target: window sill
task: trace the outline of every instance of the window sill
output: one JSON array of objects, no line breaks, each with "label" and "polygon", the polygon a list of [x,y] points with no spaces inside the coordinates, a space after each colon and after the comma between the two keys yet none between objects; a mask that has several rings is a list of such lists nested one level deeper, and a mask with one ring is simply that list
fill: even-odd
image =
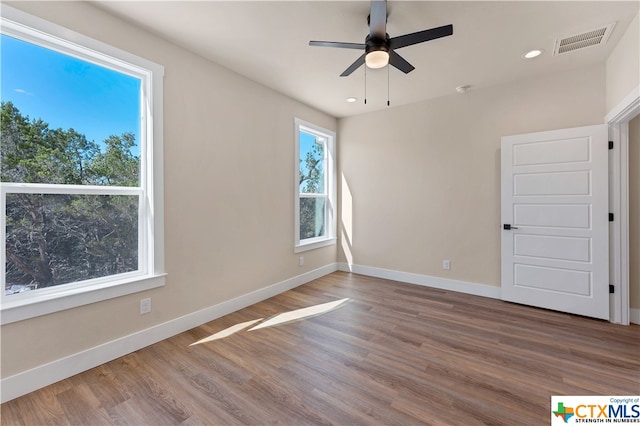
[{"label": "window sill", "polygon": [[328,238],[319,240],[318,238],[308,242],[304,242],[299,244],[294,247],[294,253],[298,253],[311,250],[336,244],[338,239],[334,237],[332,238]]},{"label": "window sill", "polygon": [[73,288],[49,294],[43,294],[17,300],[10,300],[4,299],[0,314],[0,324],[4,325],[60,311],[131,294],[154,288],[165,286],[166,273],[151,276],[133,277],[86,286]]}]

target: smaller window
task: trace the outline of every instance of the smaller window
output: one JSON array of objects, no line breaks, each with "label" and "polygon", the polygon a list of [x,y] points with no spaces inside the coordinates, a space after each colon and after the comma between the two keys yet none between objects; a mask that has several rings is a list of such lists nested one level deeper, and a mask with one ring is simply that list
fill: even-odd
[{"label": "smaller window", "polygon": [[335,133],[299,119],[295,119],[296,150],[295,185],[295,253],[336,243],[335,231],[336,227],[335,164]]}]

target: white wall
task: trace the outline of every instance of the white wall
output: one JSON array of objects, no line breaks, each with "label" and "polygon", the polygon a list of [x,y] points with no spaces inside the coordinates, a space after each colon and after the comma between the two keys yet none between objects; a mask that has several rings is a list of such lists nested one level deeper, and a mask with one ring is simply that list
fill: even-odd
[{"label": "white wall", "polygon": [[[305,252],[305,267],[298,267],[298,256],[293,253],[294,231],[294,116],[333,130],[338,126],[335,119],[299,103],[128,24],[83,2],[17,2],[10,5],[151,60],[165,66],[164,103],[166,269],[168,274],[166,287],[2,326],[1,375],[5,378],[219,303],[333,263],[336,259],[336,246]],[[142,316],[138,315],[138,302],[143,297],[152,297],[153,313]]]},{"label": "white wall", "polygon": [[610,55],[606,62],[606,111],[609,112],[617,105],[633,90],[640,86],[640,13],[638,13],[627,29],[622,38]]},{"label": "white wall", "polygon": [[[592,67],[544,77],[441,98],[430,101],[339,120],[339,163],[343,222],[341,232],[340,262],[493,286],[500,286],[500,136],[603,123],[605,111],[605,82],[604,63]],[[451,259],[451,271],[443,271],[443,259]]]}]

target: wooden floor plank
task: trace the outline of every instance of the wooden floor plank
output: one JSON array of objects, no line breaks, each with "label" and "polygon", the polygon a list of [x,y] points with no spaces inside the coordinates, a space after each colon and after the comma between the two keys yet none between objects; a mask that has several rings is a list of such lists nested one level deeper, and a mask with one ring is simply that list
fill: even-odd
[{"label": "wooden floor plank", "polygon": [[[475,425],[549,424],[551,395],[640,395],[640,326],[619,326],[602,321],[474,296],[346,273],[337,272],[37,391],[1,405],[1,425],[91,424],[188,425],[338,424],[343,425],[394,424]],[[265,320],[283,313],[345,298],[350,301],[331,311],[251,332],[246,328],[221,339],[198,344],[194,343],[235,325],[254,320]]]}]

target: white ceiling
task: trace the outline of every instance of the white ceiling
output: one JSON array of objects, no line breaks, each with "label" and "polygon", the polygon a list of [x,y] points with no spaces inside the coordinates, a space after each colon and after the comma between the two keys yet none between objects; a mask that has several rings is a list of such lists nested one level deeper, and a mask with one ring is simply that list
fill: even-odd
[{"label": "white ceiling", "polygon": [[[570,69],[605,61],[637,12],[640,3],[636,1],[613,2],[609,1],[539,1],[535,2],[513,1],[486,2],[482,1],[389,1],[387,31],[391,37],[453,23],[454,32],[452,36],[400,49],[396,51],[417,68],[407,75],[395,69],[366,70],[367,105],[363,103],[365,92],[365,74],[363,66],[348,77],[338,77],[362,53],[356,50],[308,46],[309,40],[320,40],[363,43],[368,32],[367,19],[370,5],[368,1],[101,1],[95,4],[109,12],[251,79],[334,116],[343,117],[386,108],[388,77],[391,107],[420,101],[454,93],[457,86],[471,85],[473,90],[507,82]],[[612,22],[617,23],[607,44],[554,56],[553,51],[556,38],[573,35],[607,25]],[[520,55],[533,48],[543,48],[544,54],[536,59],[525,61]],[[358,97],[357,103],[346,103],[346,97]]]}]

